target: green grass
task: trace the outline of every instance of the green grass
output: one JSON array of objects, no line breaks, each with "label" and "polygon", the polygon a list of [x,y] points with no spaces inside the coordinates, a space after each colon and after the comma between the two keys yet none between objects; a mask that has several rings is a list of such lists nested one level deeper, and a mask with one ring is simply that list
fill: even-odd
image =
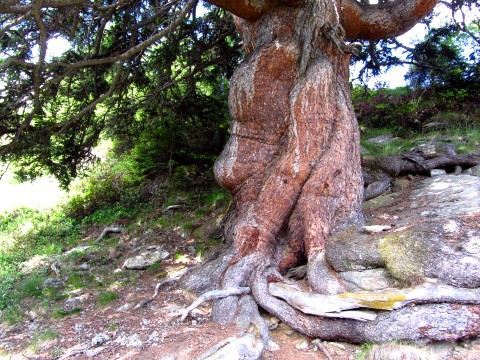
[{"label": "green grass", "polygon": [[56,319],[60,319],[76,314],[77,314],[82,311],[81,310],[80,308],[75,308],[71,310],[67,311],[65,311],[58,307],[56,307],[52,310],[51,314],[52,318]]},{"label": "green grass", "polygon": [[386,144],[372,144],[365,141],[361,142],[362,146],[370,152],[369,156],[385,156],[390,155],[397,154],[401,153],[410,149],[414,146],[413,142],[409,140],[396,139]]},{"label": "green grass", "polygon": [[19,293],[21,298],[38,297],[42,296],[43,292],[43,284],[46,278],[45,274],[34,273],[26,276],[21,282],[19,288]]},{"label": "green grass", "polygon": [[81,234],[77,223],[56,210],[41,211],[27,208],[22,208],[0,215],[0,310],[10,309],[3,312],[0,321],[4,320],[12,323],[22,317],[19,313],[19,304],[25,299],[33,299],[56,298],[57,292],[53,289],[44,288],[44,282],[48,275],[49,266],[44,263],[52,256],[57,256],[80,240]]},{"label": "green grass", "polygon": [[360,345],[360,349],[356,351],[355,356],[355,360],[364,360],[366,359],[374,344],[372,343],[364,343]]},{"label": "green grass", "polygon": [[32,340],[30,344],[30,349],[35,353],[37,353],[45,342],[56,339],[58,337],[58,333],[55,330],[51,329],[47,329],[33,335]]},{"label": "green grass", "polygon": [[101,307],[105,307],[111,304],[119,299],[119,295],[117,292],[113,291],[104,291],[106,292],[102,292],[98,295],[96,300],[98,305]]}]

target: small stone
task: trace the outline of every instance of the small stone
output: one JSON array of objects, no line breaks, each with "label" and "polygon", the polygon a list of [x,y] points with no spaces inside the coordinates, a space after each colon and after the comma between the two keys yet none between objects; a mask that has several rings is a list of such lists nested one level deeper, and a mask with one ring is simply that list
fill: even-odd
[{"label": "small stone", "polygon": [[296,349],[301,350],[307,350],[309,346],[309,345],[308,341],[304,340],[304,341],[297,345],[296,344]]},{"label": "small stone", "polygon": [[76,297],[70,298],[68,298],[65,302],[63,306],[63,311],[71,311],[79,307],[80,304],[84,302],[87,298],[87,296],[85,295],[81,295]]},{"label": "small stone", "polygon": [[49,287],[57,289],[63,287],[64,285],[64,283],[60,280],[59,279],[47,278],[44,282],[44,287]]},{"label": "small stone", "polygon": [[280,346],[276,343],[271,340],[269,340],[267,346],[267,350],[271,352],[279,351],[280,350]]},{"label": "small stone", "polygon": [[85,262],[77,266],[77,269],[81,271],[88,271],[90,268],[90,266]]},{"label": "small stone", "polygon": [[124,334],[123,334],[116,339],[115,338],[115,342],[120,344],[129,348],[138,348],[142,347],[143,344],[138,334],[134,334],[130,336],[128,336]]},{"label": "small stone", "polygon": [[445,170],[443,169],[434,169],[430,170],[430,176],[433,177],[442,176],[447,174]]},{"label": "small stone", "polygon": [[455,165],[454,175],[459,175],[461,174],[463,170],[461,166],[457,165],[456,167]]},{"label": "small stone", "polygon": [[119,312],[125,312],[129,310],[132,306],[132,304],[130,303],[125,303],[125,304],[119,307],[116,311]]},{"label": "small stone", "polygon": [[464,174],[475,176],[480,176],[480,165],[478,165],[464,171]]},{"label": "small stone", "polygon": [[75,332],[77,333],[81,333],[85,331],[86,325],[84,324],[75,324],[74,327]]},{"label": "small stone", "polygon": [[156,263],[167,258],[170,254],[166,251],[160,246],[150,246],[144,251],[143,251],[136,256],[134,256],[125,260],[123,267],[130,270],[143,270]]},{"label": "small stone", "polygon": [[85,356],[89,358],[92,358],[96,356],[102,351],[105,349],[103,347],[99,347],[94,349],[89,349],[85,351]]},{"label": "small stone", "polygon": [[39,323],[37,322],[33,322],[28,325],[28,330],[32,332],[37,331],[39,327]]},{"label": "small stone", "polygon": [[91,340],[91,344],[93,347],[97,347],[104,344],[105,343],[110,340],[110,336],[107,334],[101,333],[103,334],[98,334],[94,337]]},{"label": "small stone", "polygon": [[380,233],[386,231],[391,230],[392,227],[389,225],[371,225],[367,226],[364,226],[363,229],[366,233],[371,234]]},{"label": "small stone", "polygon": [[159,333],[157,331],[153,331],[148,340],[149,344],[150,343],[158,342],[159,338]]},{"label": "small stone", "polygon": [[274,317],[270,317],[270,318],[266,320],[267,325],[270,330],[273,330],[277,328],[280,322],[278,318]]}]

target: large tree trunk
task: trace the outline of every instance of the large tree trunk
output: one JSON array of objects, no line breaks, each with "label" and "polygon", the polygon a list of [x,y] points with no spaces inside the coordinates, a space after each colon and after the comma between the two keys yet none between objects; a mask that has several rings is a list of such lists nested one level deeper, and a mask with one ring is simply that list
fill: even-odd
[{"label": "large tree trunk", "polygon": [[349,55],[344,53],[326,37],[327,32],[338,28],[338,17],[333,1],[312,2],[300,8],[279,8],[272,10],[256,22],[238,21],[243,36],[247,59],[236,72],[231,83],[230,108],[234,121],[229,142],[215,165],[215,174],[219,183],[234,194],[234,202],[226,229],[226,237],[236,251],[232,263],[250,254],[261,254],[265,262],[281,271],[296,264],[305,257],[311,263],[309,280],[314,289],[323,293],[335,293],[344,290],[325,262],[326,241],[333,230],[359,222],[362,193],[362,180],[360,166],[358,126],[351,105],[348,78]]},{"label": "large tree trunk", "polygon": [[[325,252],[327,239],[333,232],[350,225],[359,225],[361,221],[362,180],[359,150],[359,131],[351,104],[349,84],[349,54],[343,52],[335,41],[330,40],[341,31],[337,10],[333,1],[306,1],[304,6],[293,8],[282,7],[273,9],[256,21],[236,20],[244,39],[246,59],[232,78],[229,103],[233,121],[230,139],[215,165],[215,174],[218,182],[235,196],[225,229],[225,236],[230,247],[228,264],[221,274],[221,287],[250,285],[257,274],[267,270],[279,273],[307,259],[309,283],[316,292],[333,294],[345,291],[343,285],[326,261]],[[215,312],[217,320],[230,321],[234,312],[223,310]]]},{"label": "large tree trunk", "polygon": [[[426,331],[415,323],[385,331],[391,322],[406,323],[412,315],[409,309],[381,315],[375,323],[363,323],[352,320],[335,320],[305,315],[269,294],[268,282],[284,281],[281,274],[290,267],[307,262],[307,282],[316,293],[337,294],[345,291],[345,287],[326,260],[326,246],[330,236],[347,227],[358,228],[362,223],[361,205],[363,194],[358,125],[351,105],[349,82],[349,48],[342,40],[343,32],[335,2],[330,0],[307,0],[297,7],[278,7],[270,9],[257,20],[235,20],[243,36],[246,59],[232,77],[229,103],[233,121],[230,139],[215,165],[215,175],[220,185],[232,192],[234,198],[225,227],[227,249],[220,257],[189,273],[181,281],[183,286],[199,292],[217,288],[250,287],[252,295],[232,296],[215,301],[213,315],[215,321],[245,324],[251,321],[251,296],[262,307],[296,329],[309,335],[323,338],[362,341],[415,338],[447,338],[455,329],[448,328],[440,334]],[[476,323],[478,316],[472,311],[472,316],[459,333],[463,337]],[[468,313],[468,307],[458,307],[443,322],[438,321],[442,326],[458,313]],[[424,309],[428,317],[439,309],[432,305]]]}]

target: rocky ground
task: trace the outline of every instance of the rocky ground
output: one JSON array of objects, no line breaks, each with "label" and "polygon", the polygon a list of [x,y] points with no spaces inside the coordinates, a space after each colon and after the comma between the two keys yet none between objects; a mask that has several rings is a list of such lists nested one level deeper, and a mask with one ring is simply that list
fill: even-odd
[{"label": "rocky ground", "polygon": [[[159,280],[155,273],[143,270],[126,270],[121,268],[125,262],[125,255],[114,255],[115,262],[111,268],[120,280],[122,276],[134,278],[127,285],[109,286],[120,296],[104,307],[98,304],[98,288],[82,288],[70,294],[68,298],[61,300],[61,306],[66,316],[60,317],[34,310],[29,312],[29,319],[13,325],[0,324],[0,359],[82,359],[86,358],[105,359],[195,359],[220,342],[237,335],[239,330],[230,325],[220,325],[209,322],[211,309],[209,304],[205,304],[194,310],[184,323],[179,320],[182,312],[193,300],[192,296],[170,286],[161,288],[156,298],[144,306],[136,308],[141,301],[152,296],[155,286]],[[356,345],[337,342],[322,342],[299,334],[269,315],[264,314],[271,329],[270,349],[264,354],[263,359],[293,360],[316,359],[353,360],[367,358],[369,352],[371,359],[394,359],[388,355],[398,351],[407,354],[405,359],[480,359],[480,340],[469,339],[459,343],[419,344],[414,345],[391,344],[376,348],[369,344]],[[426,186],[423,177],[410,177],[402,180],[394,194],[388,194],[366,203],[365,210],[369,225],[382,225],[379,231],[383,234],[394,232],[424,217],[438,217],[440,212],[456,203],[469,214],[455,213],[469,223],[470,228],[475,231],[480,210],[479,198],[467,193],[462,198],[472,198],[469,204],[445,195],[461,194],[463,190],[457,186],[437,185],[456,180],[451,177],[444,177],[449,181],[431,180],[428,191],[418,185]],[[163,272],[171,274],[194,263],[193,259],[173,259],[172,255],[163,261]],[[468,180],[472,191],[480,191],[480,180],[472,176]],[[404,201],[414,192],[417,202],[411,204]],[[95,275],[95,268],[85,269]],[[453,228],[449,225],[444,229],[451,232]],[[177,238],[188,243],[188,239]],[[99,228],[95,236],[101,233]],[[433,200],[439,201],[436,206]]]}]

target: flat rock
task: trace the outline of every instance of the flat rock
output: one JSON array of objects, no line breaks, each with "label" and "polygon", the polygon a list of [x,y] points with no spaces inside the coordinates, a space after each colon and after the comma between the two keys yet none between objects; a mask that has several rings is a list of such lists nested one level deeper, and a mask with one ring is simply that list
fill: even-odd
[{"label": "flat rock", "polygon": [[142,250],[138,255],[126,259],[123,265],[124,268],[132,270],[143,270],[156,263],[167,258],[170,254],[164,250],[162,246],[150,246],[145,249],[142,248],[143,252]]},{"label": "flat rock", "polygon": [[389,225],[368,225],[363,227],[363,230],[368,234],[380,233],[386,231],[390,230],[393,228]]},{"label": "flat rock", "polygon": [[377,291],[382,290],[387,288],[396,287],[398,284],[396,280],[392,277],[386,269],[382,268],[372,269],[361,271],[354,271],[340,272],[339,275],[344,281],[349,291],[353,292],[362,291]]},{"label": "flat rock", "polygon": [[327,247],[327,258],[332,267],[341,273],[353,291],[370,287],[381,287],[388,284],[387,278],[372,278],[367,275],[369,269],[384,268],[396,279],[407,286],[423,282],[427,279],[434,279],[440,283],[459,287],[474,288],[480,287],[480,177],[461,175],[445,175],[424,179],[414,184],[412,190],[401,193],[392,194],[388,197],[396,200],[386,205],[382,202],[380,209],[382,217],[389,219],[396,224],[387,234],[363,234],[347,229],[331,238]]},{"label": "flat rock", "polygon": [[430,218],[446,219],[451,217],[463,215],[480,214],[480,178],[468,175],[445,175],[422,180],[409,197],[410,203],[410,208],[415,211],[417,209],[425,209],[419,215]]},{"label": "flat rock", "polygon": [[404,219],[403,228],[392,232],[380,240],[377,248],[388,269],[398,279],[412,283],[418,282],[425,278],[434,278],[443,283],[463,287],[480,287],[480,178],[467,175],[446,175],[422,180],[406,200],[410,205],[400,217]]},{"label": "flat rock", "polygon": [[469,175],[476,176],[480,176],[480,165],[478,165],[464,171],[464,174]]}]

